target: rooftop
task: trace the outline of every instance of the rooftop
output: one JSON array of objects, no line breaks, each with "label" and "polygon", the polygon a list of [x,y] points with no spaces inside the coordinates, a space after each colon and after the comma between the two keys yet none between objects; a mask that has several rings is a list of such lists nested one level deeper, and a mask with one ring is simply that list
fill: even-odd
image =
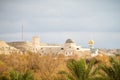
[{"label": "rooftop", "polygon": [[71,39],[67,39],[65,43],[76,43]]}]

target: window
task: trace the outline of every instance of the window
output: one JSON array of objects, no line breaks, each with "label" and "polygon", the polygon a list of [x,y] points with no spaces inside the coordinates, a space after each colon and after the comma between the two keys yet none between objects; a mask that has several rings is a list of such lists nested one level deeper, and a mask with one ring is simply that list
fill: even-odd
[{"label": "window", "polygon": [[76,49],[79,50],[79,48]]},{"label": "window", "polygon": [[61,48],[61,50],[64,50],[64,48]]},{"label": "window", "polygon": [[67,51],[66,54],[67,56]]}]

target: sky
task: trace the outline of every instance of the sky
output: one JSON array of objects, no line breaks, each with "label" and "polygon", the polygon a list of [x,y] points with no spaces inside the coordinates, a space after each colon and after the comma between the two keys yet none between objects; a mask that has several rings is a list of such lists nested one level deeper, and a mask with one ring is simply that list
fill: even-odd
[{"label": "sky", "polygon": [[94,46],[97,48],[119,48],[120,50],[120,0],[0,0],[0,40],[3,40],[8,42],[15,41],[21,41],[22,39],[22,24],[23,26],[23,40],[26,41],[31,41],[32,36],[38,36],[40,37],[40,41],[46,43],[51,43],[64,44],[66,40],[66,39],[70,38],[74,40],[77,44],[83,47],[88,47],[88,40],[93,39],[95,43]]}]

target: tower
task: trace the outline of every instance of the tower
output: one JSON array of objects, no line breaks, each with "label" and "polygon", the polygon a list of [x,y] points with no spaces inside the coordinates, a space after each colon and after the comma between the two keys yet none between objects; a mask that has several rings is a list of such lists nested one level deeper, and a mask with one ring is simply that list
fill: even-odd
[{"label": "tower", "polygon": [[75,40],[69,39],[67,39],[65,43],[65,47],[68,48],[74,48],[76,45],[77,44],[73,41]]},{"label": "tower", "polygon": [[33,36],[32,38],[33,50],[35,53],[37,52],[40,46],[40,44],[39,37],[37,36]]},{"label": "tower", "polygon": [[93,44],[94,46],[94,41],[93,40],[89,40],[88,44],[91,50],[93,47],[94,49]]},{"label": "tower", "polygon": [[98,49],[96,49],[93,47],[94,43],[94,41],[93,40],[89,40],[88,44],[90,48],[90,53],[92,57],[94,57],[98,55]]},{"label": "tower", "polygon": [[32,42],[34,46],[36,46],[40,44],[40,41],[38,36],[33,36],[32,38]]},{"label": "tower", "polygon": [[65,52],[64,55],[66,56],[70,56],[74,54],[74,51],[76,47],[76,43],[71,39],[67,39],[64,45]]}]

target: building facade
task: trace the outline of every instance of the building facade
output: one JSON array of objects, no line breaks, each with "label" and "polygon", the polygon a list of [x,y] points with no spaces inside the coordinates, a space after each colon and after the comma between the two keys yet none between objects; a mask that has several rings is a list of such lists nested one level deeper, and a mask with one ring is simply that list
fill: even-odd
[{"label": "building facade", "polygon": [[91,40],[88,42],[89,46],[88,48],[84,48],[80,46],[76,45],[75,41],[71,39],[67,39],[62,45],[49,45],[44,43],[44,44],[40,41],[39,37],[35,36],[33,36],[32,39],[32,41],[24,41],[20,42],[20,41],[15,42],[11,42],[7,43],[8,45],[13,47],[17,50],[21,51],[23,54],[26,53],[30,52],[35,53],[39,53],[41,55],[45,55],[49,54],[53,55],[57,55],[61,54],[65,56],[71,56],[76,55],[80,57],[82,57],[86,55],[92,56],[96,56],[98,54],[97,49],[96,51],[93,47],[94,42],[95,41]]}]

